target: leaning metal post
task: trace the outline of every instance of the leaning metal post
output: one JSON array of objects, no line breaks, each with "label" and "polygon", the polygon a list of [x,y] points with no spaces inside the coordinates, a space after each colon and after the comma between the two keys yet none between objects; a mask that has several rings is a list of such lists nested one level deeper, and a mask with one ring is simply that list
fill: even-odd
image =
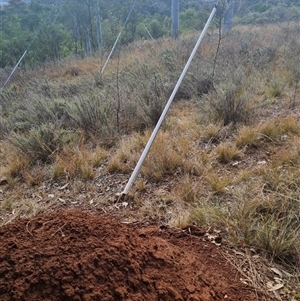
[{"label": "leaning metal post", "polygon": [[207,21],[203,30],[200,35],[196,44],[190,56],[174,89],[155,127],[150,137],[140,158],[129,180],[126,185],[122,195],[126,195],[130,189],[136,179],[139,172],[148,153],[160,128],[162,123],[177,92],[183,79],[200,44],[203,39],[205,34],[212,19],[216,11],[217,5],[215,5]]}]

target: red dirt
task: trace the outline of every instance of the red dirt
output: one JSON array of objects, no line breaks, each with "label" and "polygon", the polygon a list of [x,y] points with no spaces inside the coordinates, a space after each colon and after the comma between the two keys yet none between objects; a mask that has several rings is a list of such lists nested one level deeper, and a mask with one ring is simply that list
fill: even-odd
[{"label": "red dirt", "polygon": [[155,225],[143,226],[123,224],[111,218],[77,210],[66,210],[41,214],[31,219],[21,219],[0,228],[0,301],[13,300],[82,300],[86,301],[93,300],[109,301],[113,300],[148,301],[158,300],[169,301],[190,300],[188,301],[229,300],[251,301],[259,299],[251,289],[242,283],[233,268],[220,253],[220,248],[211,243],[200,231],[193,234],[185,231]]}]

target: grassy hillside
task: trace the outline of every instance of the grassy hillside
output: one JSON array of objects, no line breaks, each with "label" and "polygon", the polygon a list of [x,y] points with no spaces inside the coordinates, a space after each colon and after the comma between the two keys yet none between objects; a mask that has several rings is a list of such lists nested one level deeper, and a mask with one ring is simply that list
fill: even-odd
[{"label": "grassy hillside", "polygon": [[[133,188],[125,200],[117,200],[114,195],[122,191],[170,95],[196,41],[197,35],[187,35],[176,41],[165,39],[154,41],[142,41],[117,50],[103,75],[98,75],[107,54],[80,60],[71,60],[32,71],[18,73],[8,89],[2,91],[0,95],[1,114],[0,127],[0,192],[1,224],[22,216],[31,216],[43,211],[62,206],[78,206],[106,212],[116,212],[129,220],[141,220],[146,217],[157,218],[176,227],[184,227],[193,223],[213,228],[221,232],[229,243],[247,254],[250,263],[258,258],[265,258],[284,271],[280,279],[283,289],[270,291],[271,296],[283,300],[300,300],[299,288],[300,246],[299,152],[300,134],[299,112],[300,90],[300,28],[298,23],[257,27],[237,27],[220,39],[218,32],[211,31],[205,38],[179,91],[168,115]],[[259,290],[267,290],[266,285],[252,273],[248,280]],[[221,47],[216,51],[219,41]]]}]

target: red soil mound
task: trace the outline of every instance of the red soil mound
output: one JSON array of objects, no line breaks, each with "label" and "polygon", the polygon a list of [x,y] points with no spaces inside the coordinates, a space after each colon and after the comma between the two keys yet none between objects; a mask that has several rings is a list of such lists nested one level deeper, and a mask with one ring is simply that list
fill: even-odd
[{"label": "red soil mound", "polygon": [[181,231],[156,226],[138,227],[122,224],[114,220],[90,213],[69,210],[42,214],[29,220],[19,220],[0,229],[0,300],[86,300],[97,300],[106,301],[117,300],[144,301],[161,300],[165,301],[194,300],[237,300],[246,301],[257,300],[254,293],[240,282],[237,275],[219,252],[218,248],[202,236],[198,237]]}]

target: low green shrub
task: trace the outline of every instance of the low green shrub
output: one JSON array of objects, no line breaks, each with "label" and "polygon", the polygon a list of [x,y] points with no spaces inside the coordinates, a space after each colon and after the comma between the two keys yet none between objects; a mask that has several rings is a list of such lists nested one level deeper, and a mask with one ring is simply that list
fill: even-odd
[{"label": "low green shrub", "polygon": [[22,153],[28,157],[33,164],[36,161],[46,162],[50,162],[54,159],[54,154],[59,151],[65,142],[63,139],[64,131],[56,129],[54,125],[50,124],[45,124],[38,128],[33,128],[29,131],[25,133],[14,133],[9,139],[10,143]]}]

